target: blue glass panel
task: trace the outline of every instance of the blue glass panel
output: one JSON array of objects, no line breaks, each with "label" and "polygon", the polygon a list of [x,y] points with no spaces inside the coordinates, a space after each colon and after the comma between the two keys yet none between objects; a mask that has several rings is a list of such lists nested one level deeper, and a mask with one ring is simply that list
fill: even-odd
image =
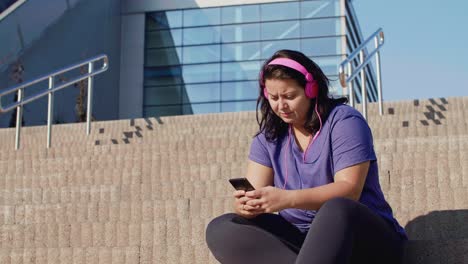
[{"label": "blue glass panel", "polygon": [[344,95],[343,92],[344,92],[339,81],[339,77],[336,75],[330,75],[328,76],[327,76],[330,80],[329,92],[330,94],[331,95],[336,98],[336,97],[340,97]]},{"label": "blue glass panel", "polygon": [[220,8],[204,8],[202,9],[198,9],[184,10],[183,13],[183,23],[184,27],[200,26],[209,25],[219,25],[220,23]]},{"label": "blue glass panel", "polygon": [[219,27],[203,27],[199,28],[192,28],[184,29],[183,37],[183,41],[184,45],[188,45],[211,44],[218,43],[220,42],[220,38]]},{"label": "blue glass panel", "polygon": [[339,0],[323,0],[321,1],[305,1],[301,2],[301,18],[312,18],[323,17],[340,16],[340,5]]},{"label": "blue glass panel", "polygon": [[231,61],[252,60],[256,60],[260,58],[260,45],[259,41],[254,43],[250,43],[228,44],[222,44],[222,61]]},{"label": "blue glass panel", "polygon": [[147,18],[147,24],[146,30],[149,31],[149,30],[166,29],[173,28],[182,26],[182,11],[168,11],[164,12],[156,12],[148,13]]},{"label": "blue glass panel", "polygon": [[194,63],[215,62],[220,61],[220,45],[207,45],[203,46],[198,46],[184,47],[183,50],[183,63],[186,64]]},{"label": "blue glass panel", "polygon": [[262,21],[272,21],[290,19],[299,19],[299,2],[288,2],[286,3],[281,3],[265,4],[261,5],[261,17]]},{"label": "blue glass panel", "polygon": [[180,115],[185,114],[183,110],[183,109],[182,105],[178,105],[176,106],[150,106],[144,107],[143,111],[145,117],[165,116]]},{"label": "blue glass panel", "polygon": [[212,113],[216,113],[220,112],[220,103],[205,103],[201,104],[196,104],[184,105],[184,114],[187,113],[199,114]]},{"label": "blue glass panel", "polygon": [[144,105],[149,106],[161,105],[172,104],[180,104],[182,101],[181,86],[176,85],[174,86],[155,86],[145,87],[144,92]]},{"label": "blue glass panel", "polygon": [[180,46],[182,43],[182,30],[180,29],[176,29],[172,30],[163,30],[151,32],[146,33],[145,40],[146,48],[158,48],[163,47]]},{"label": "blue glass panel", "polygon": [[327,76],[330,75],[338,75],[338,69],[339,65],[344,58],[340,56],[331,56],[329,57],[310,58],[322,69],[322,70]]},{"label": "blue glass panel", "polygon": [[242,6],[222,7],[221,10],[222,15],[221,20],[223,24],[238,23],[255,22],[260,20],[260,9],[259,5],[245,5],[247,6]]},{"label": "blue glass panel", "polygon": [[182,52],[182,48],[178,47],[176,48],[151,49],[147,49],[145,52],[145,66],[158,66],[177,65],[181,64]]},{"label": "blue glass panel", "polygon": [[180,66],[173,66],[171,67],[158,67],[152,68],[146,67],[144,71],[144,85],[169,85],[178,84],[182,83],[182,70]]},{"label": "blue glass panel", "polygon": [[301,50],[305,55],[310,56],[338,55],[342,54],[341,49],[341,43],[342,37],[328,37],[324,38],[301,39],[301,45],[302,49]]},{"label": "blue glass panel", "polygon": [[260,62],[255,61],[253,62],[244,62],[222,63],[222,81],[240,80],[257,80],[259,72],[260,66]]},{"label": "blue glass panel", "polygon": [[262,42],[261,54],[261,58],[264,59],[270,58],[275,52],[282,49],[299,50],[300,50],[300,41],[298,40],[283,40],[281,41],[272,41]]},{"label": "blue glass panel", "polygon": [[222,82],[222,101],[229,100],[256,100],[259,94],[259,88],[258,81],[245,81],[241,82]]},{"label": "blue glass panel", "polygon": [[189,65],[183,65],[183,79],[185,83],[211,82],[216,82],[220,80],[220,66],[219,62],[214,64]]},{"label": "blue glass panel", "polygon": [[221,26],[221,38],[222,42],[234,42],[251,41],[260,40],[260,28],[259,24],[246,24],[242,25],[237,25]]},{"label": "blue glass panel", "polygon": [[261,39],[264,40],[281,39],[294,38],[298,38],[300,34],[299,25],[299,21],[287,21],[283,22],[275,22],[263,23],[261,26]]},{"label": "blue glass panel", "polygon": [[189,84],[184,86],[187,97],[184,97],[183,103],[198,103],[205,102],[220,101],[220,83],[207,83],[205,84]]},{"label": "blue glass panel", "polygon": [[223,102],[221,105],[221,112],[230,112],[249,111],[255,111],[256,107],[256,100],[252,100],[252,101],[230,102]]},{"label": "blue glass panel", "polygon": [[340,26],[341,24],[340,22],[341,18],[326,18],[322,19],[302,20],[301,23],[301,36],[305,38],[306,37],[328,36],[341,35],[341,30]]}]

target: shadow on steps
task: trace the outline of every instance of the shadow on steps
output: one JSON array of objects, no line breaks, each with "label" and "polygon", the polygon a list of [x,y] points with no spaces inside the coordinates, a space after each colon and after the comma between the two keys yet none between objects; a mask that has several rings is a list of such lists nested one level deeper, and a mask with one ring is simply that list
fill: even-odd
[{"label": "shadow on steps", "polygon": [[457,264],[468,263],[468,210],[447,210],[445,211],[433,211],[426,215],[419,216],[412,220],[405,226],[409,239],[405,251],[404,264],[429,264],[438,263]]}]

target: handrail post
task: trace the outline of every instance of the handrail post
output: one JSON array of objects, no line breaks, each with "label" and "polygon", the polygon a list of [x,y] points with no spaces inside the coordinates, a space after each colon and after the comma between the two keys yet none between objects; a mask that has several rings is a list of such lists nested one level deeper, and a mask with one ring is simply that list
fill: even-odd
[{"label": "handrail post", "polygon": [[[351,80],[348,85],[348,90],[350,106],[352,106],[354,109],[355,105],[354,92],[353,80]],[[347,77],[351,76],[352,72],[352,62],[349,62],[347,66],[348,71],[348,75]]]},{"label": "handrail post", "polygon": [[[362,112],[363,116],[367,121],[367,99],[366,82],[365,69],[364,67],[361,71],[361,94]],[[360,57],[361,63],[365,63],[364,62],[365,57],[364,50],[361,50],[360,53]]]},{"label": "handrail post", "polygon": [[[47,125],[47,148],[50,148],[51,146],[51,138],[53,115],[53,92],[50,92],[48,95],[48,106]],[[53,89],[54,85],[54,76],[50,76],[49,79],[49,90]]]},{"label": "handrail post", "polygon": [[377,75],[378,97],[379,113],[382,117],[383,113],[383,106],[382,89],[381,70],[380,50],[377,49],[379,45],[379,39],[380,35],[379,35],[375,37],[375,46],[378,51],[377,50],[376,57],[376,61]]},{"label": "handrail post", "polygon": [[[91,75],[88,79],[88,83],[87,102],[87,120],[86,129],[87,135],[90,135],[91,126],[91,122],[92,104],[92,84],[93,78]],[[88,65],[88,73],[94,72],[93,71],[93,62],[90,62]]]},{"label": "handrail post", "polygon": [[[20,146],[20,135],[22,122],[22,113],[23,107],[24,106],[20,105],[17,107],[16,124],[15,143],[15,150],[18,150]],[[22,88],[18,90],[17,95],[17,102],[21,102],[23,97],[24,89]]]}]

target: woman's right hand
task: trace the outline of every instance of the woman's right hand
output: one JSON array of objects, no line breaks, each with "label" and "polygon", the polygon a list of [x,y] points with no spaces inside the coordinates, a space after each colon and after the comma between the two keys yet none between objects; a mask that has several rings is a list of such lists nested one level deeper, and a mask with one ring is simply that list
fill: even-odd
[{"label": "woman's right hand", "polygon": [[234,207],[235,213],[245,218],[253,218],[260,214],[261,214],[261,212],[257,212],[256,207],[253,207],[245,204],[250,200],[253,198],[249,198],[245,196],[245,191],[241,190],[235,190],[233,194],[235,199],[234,200]]}]

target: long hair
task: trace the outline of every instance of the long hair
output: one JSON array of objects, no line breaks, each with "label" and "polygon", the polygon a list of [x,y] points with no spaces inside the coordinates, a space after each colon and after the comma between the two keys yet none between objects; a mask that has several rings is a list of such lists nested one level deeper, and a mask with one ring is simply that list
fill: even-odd
[{"label": "long hair", "polygon": [[[268,99],[264,97],[263,92],[265,80],[269,79],[282,80],[290,79],[296,81],[304,90],[306,83],[305,76],[301,73],[288,67],[280,65],[267,65],[273,60],[277,58],[289,58],[299,63],[306,68],[306,70],[312,74],[318,85],[318,97],[311,99],[311,104],[307,114],[307,118],[304,127],[309,133],[314,134],[320,129],[320,123],[319,118],[314,110],[318,98],[318,103],[317,108],[321,118],[324,122],[335,105],[347,102],[347,98],[343,97],[336,99],[329,97],[329,80],[317,64],[303,54],[297,51],[287,50],[279,50],[262,65],[259,81],[259,96],[257,100],[257,122],[259,125],[259,131],[257,135],[264,132],[267,140],[271,142],[275,140],[286,133],[288,129],[288,124],[275,114],[270,105]],[[259,109],[261,113],[260,120],[258,113]]]}]

